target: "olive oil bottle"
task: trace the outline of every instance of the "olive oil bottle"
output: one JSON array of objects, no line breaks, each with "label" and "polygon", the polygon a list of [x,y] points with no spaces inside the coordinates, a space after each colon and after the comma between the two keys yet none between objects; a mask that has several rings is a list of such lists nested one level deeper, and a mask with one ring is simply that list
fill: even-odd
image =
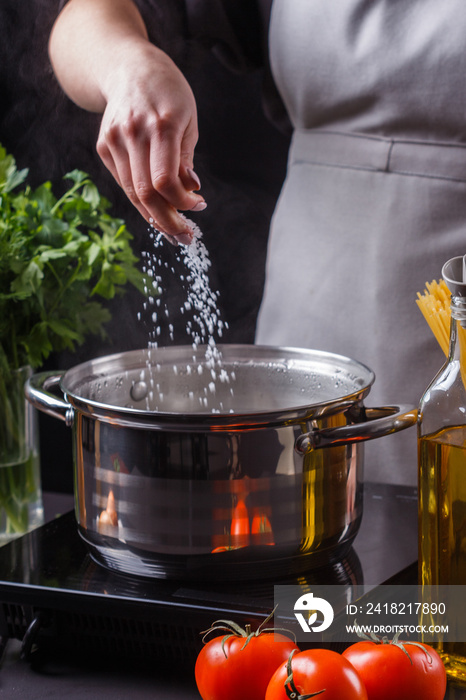
[{"label": "olive oil bottle", "polygon": [[[442,275],[452,294],[451,307],[450,345],[448,360],[429,386],[421,399],[419,415],[418,439],[419,453],[419,582],[426,592],[426,587],[466,585],[466,257],[451,260],[443,266]],[[449,678],[466,685],[466,640],[445,641],[440,638],[434,644],[442,658]],[[450,635],[455,639],[454,616],[451,622]]]}]

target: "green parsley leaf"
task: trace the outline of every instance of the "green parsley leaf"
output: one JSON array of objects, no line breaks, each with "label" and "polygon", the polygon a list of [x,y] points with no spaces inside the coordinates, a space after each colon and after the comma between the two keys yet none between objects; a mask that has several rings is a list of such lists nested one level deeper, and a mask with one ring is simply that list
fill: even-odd
[{"label": "green parsley leaf", "polygon": [[72,350],[89,335],[105,335],[105,325],[110,319],[110,313],[99,299],[109,299],[124,292],[127,285],[131,284],[144,294],[143,278],[131,246],[132,237],[123,220],[109,215],[110,204],[102,195],[86,173],[75,169],[63,177],[70,186],[58,200],[49,181],[32,190],[26,183],[28,170],[17,170],[15,159],[0,144],[0,367],[16,368],[28,364],[37,369],[52,351]]}]

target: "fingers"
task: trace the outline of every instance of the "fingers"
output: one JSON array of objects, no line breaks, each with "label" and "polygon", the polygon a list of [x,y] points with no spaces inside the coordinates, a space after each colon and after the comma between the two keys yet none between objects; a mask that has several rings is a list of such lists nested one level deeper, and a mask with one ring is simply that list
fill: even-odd
[{"label": "fingers", "polygon": [[202,196],[196,193],[200,186],[200,182],[192,167],[192,162],[194,147],[197,140],[197,127],[190,125],[183,134],[170,124],[163,124],[159,122],[156,127],[149,128],[147,124],[139,128],[134,124],[123,132],[120,127],[107,129],[102,125],[97,146],[97,150],[105,165],[141,215],[158,229],[186,244],[190,242],[193,232],[186,220],[178,213],[178,209],[188,211],[202,211],[207,206]]},{"label": "fingers", "polygon": [[136,197],[131,198],[130,193],[132,189],[132,180],[130,172],[129,162],[126,158],[126,167],[124,157],[120,157],[115,161],[112,152],[108,146],[106,141],[99,138],[97,145],[97,151],[102,161],[118,184],[125,192],[134,205],[145,219],[148,220],[152,217],[150,214]]},{"label": "fingers", "polygon": [[201,184],[199,177],[191,167],[187,166],[180,171],[180,176],[184,185],[187,190],[194,191],[200,190]]}]

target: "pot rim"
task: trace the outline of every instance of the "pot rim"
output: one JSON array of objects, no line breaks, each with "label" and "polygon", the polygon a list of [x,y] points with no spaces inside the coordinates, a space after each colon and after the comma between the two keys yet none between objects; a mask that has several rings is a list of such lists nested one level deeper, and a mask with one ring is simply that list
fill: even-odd
[{"label": "pot rim", "polygon": [[[282,408],[221,413],[205,411],[187,413],[153,410],[122,406],[117,406],[80,395],[79,388],[86,382],[105,380],[109,375],[105,368],[118,369],[119,372],[147,368],[147,357],[153,360],[156,353],[157,361],[173,365],[189,351],[192,355],[193,347],[184,345],[151,348],[122,352],[93,359],[79,364],[65,371],[60,379],[60,387],[66,399],[73,408],[93,418],[127,427],[161,430],[201,430],[238,431],[298,424],[313,419],[338,413],[349,409],[366,396],[375,380],[375,373],[364,364],[345,356],[325,351],[288,347],[257,345],[226,344],[216,346],[227,363],[233,354],[236,362],[251,362],[260,358],[262,362],[280,361],[286,366],[312,360],[324,366],[332,365],[353,375],[355,390],[334,398]],[[198,346],[199,362],[205,357],[206,346]],[[146,358],[145,362],[141,363],[141,358]]]}]

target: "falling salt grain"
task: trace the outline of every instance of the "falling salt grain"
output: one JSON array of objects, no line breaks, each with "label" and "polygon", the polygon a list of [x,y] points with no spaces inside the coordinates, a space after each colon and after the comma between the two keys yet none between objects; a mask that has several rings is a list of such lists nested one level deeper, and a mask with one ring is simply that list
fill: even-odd
[{"label": "falling salt grain", "polygon": [[227,372],[226,372],[224,368],[222,368],[219,375],[219,378],[222,383],[228,382],[229,380],[229,376]]},{"label": "falling salt grain", "polygon": [[[192,341],[194,363],[199,360],[198,351],[200,346],[206,346],[205,355],[205,363],[196,365],[199,376],[203,373],[204,366],[209,369],[212,380],[207,387],[210,393],[215,394],[216,388],[215,383],[218,377],[223,384],[233,378],[222,366],[222,355],[213,336],[221,337],[228,324],[222,321],[218,308],[219,291],[211,291],[208,273],[211,264],[207,250],[201,239],[203,235],[193,222],[186,220],[195,232],[190,246],[179,245],[176,249],[176,262],[184,264],[187,273],[178,275],[188,296],[180,307],[180,314],[191,313],[192,318],[186,322],[185,328]],[[149,279],[145,282],[147,291],[150,280],[159,295],[155,301],[157,307],[162,306],[163,280],[160,274],[155,275],[156,266],[165,268],[176,274],[175,266],[171,265],[156,254],[155,250],[162,245],[165,240],[164,236],[154,228],[150,228],[150,237],[154,244],[154,253],[144,252],[143,257],[146,263],[143,269]],[[158,324],[150,334],[149,347],[157,347],[154,338],[160,336],[162,327]],[[168,324],[169,340],[174,341],[174,325]],[[152,323],[156,324],[159,318],[156,313],[151,313]],[[207,406],[207,397],[199,399],[202,406]],[[169,311],[166,302],[164,308],[165,317],[169,318]],[[186,374],[191,374],[191,366],[187,365]],[[150,297],[150,303],[154,305],[154,298]],[[212,411],[220,412],[217,408],[212,407]],[[173,372],[178,373],[176,365]],[[206,386],[203,393],[208,394]],[[151,370],[150,360],[147,364]],[[221,411],[225,410],[221,403]],[[233,396],[233,389],[229,391]],[[144,304],[144,310],[148,305]]]}]

